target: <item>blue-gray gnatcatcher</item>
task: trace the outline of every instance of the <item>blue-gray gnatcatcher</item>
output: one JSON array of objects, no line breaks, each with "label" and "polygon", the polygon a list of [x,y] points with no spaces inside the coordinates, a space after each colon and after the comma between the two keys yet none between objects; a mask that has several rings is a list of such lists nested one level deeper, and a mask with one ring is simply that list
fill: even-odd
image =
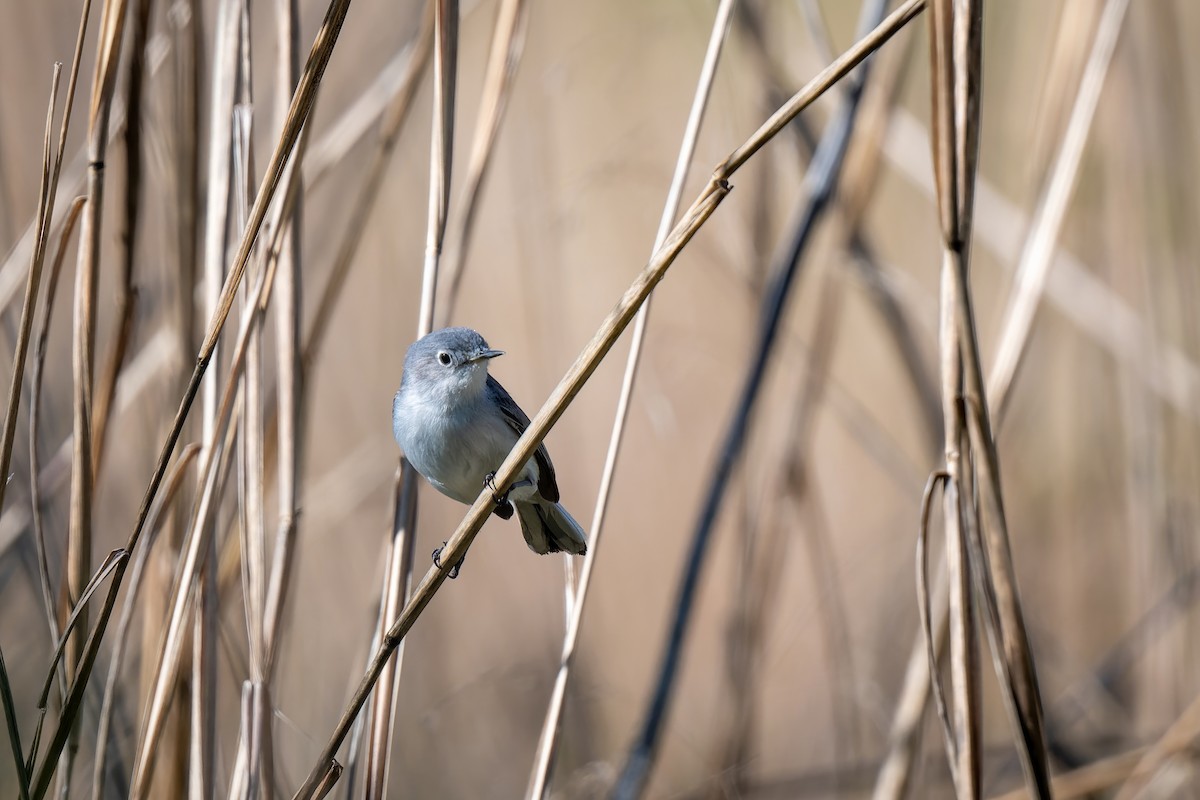
[{"label": "blue-gray gnatcatcher", "polygon": [[[531,421],[497,380],[488,374],[488,361],[504,353],[491,348],[476,331],[461,326],[434,331],[410,345],[405,359],[401,384],[393,403],[393,434],[409,463],[442,493],[464,504],[472,504],[485,485],[494,488],[493,475]],[[526,543],[536,554],[563,552],[582,555],[586,553],[586,536],[582,528],[560,504],[554,469],[544,443],[520,472],[503,498],[494,494],[496,515],[509,520],[515,507]],[[440,549],[433,553],[437,562]]]}]

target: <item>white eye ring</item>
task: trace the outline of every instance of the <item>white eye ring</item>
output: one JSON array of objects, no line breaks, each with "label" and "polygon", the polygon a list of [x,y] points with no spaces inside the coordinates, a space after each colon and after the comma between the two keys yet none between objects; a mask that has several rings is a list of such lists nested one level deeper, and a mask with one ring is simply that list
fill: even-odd
[{"label": "white eye ring", "polygon": [[440,363],[445,366],[449,366],[452,362],[451,356],[447,352],[443,351],[439,352],[437,358]]}]

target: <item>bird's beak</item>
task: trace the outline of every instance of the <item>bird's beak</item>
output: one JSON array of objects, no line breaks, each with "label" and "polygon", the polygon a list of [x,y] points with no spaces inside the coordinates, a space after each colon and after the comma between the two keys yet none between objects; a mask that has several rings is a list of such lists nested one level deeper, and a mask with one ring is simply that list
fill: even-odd
[{"label": "bird's beak", "polygon": [[489,360],[496,357],[504,355],[504,351],[492,349],[484,349],[476,352],[470,360],[473,361],[483,360],[485,359]]}]

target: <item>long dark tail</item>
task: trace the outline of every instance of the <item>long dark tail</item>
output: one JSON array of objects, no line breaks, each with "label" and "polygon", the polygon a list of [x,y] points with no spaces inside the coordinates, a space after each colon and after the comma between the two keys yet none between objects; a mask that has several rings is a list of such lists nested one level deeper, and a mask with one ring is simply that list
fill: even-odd
[{"label": "long dark tail", "polygon": [[579,555],[585,555],[587,551],[585,532],[581,527],[562,506],[556,503],[529,503],[515,502],[515,506],[525,540],[530,549],[539,554],[563,552]]}]

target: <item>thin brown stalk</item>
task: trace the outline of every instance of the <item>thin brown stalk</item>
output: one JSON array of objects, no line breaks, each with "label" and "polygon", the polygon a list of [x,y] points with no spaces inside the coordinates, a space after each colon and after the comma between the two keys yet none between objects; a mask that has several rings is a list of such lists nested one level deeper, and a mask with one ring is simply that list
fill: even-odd
[{"label": "thin brown stalk", "polygon": [[[952,676],[961,673],[960,682],[971,681],[968,650],[976,645],[971,637],[961,641],[955,658],[956,625],[966,625],[971,612],[968,606],[955,610],[956,593],[964,604],[981,600],[993,658],[1029,788],[1039,798],[1050,793],[1039,688],[1019,602],[1002,498],[997,454],[989,417],[967,270],[979,130],[982,7],[978,0],[943,0],[935,4],[931,39],[933,91],[934,164],[943,241],[942,314],[943,406],[946,419],[946,521],[948,546],[953,546],[952,527],[957,524],[967,540],[967,559],[950,549]],[[956,752],[956,791],[978,796],[978,755],[969,764],[963,756],[967,741],[976,737],[982,711],[976,703],[964,709],[970,693],[958,693],[956,685]],[[954,576],[955,560],[963,562],[971,577],[969,589],[954,590],[966,579]]]},{"label": "thin brown stalk", "polygon": [[[458,0],[434,0],[433,51],[434,85],[431,145],[428,220],[417,337],[429,333],[433,329],[438,276],[446,228],[453,157],[459,13]],[[414,468],[403,457],[400,463],[401,475],[390,544],[387,578],[380,603],[380,631],[388,629],[409,600],[415,547],[418,479]],[[374,692],[366,741],[365,796],[372,800],[386,797],[396,697],[403,656],[402,649],[384,668]]]},{"label": "thin brown stalk", "polygon": [[[97,281],[100,258],[105,179],[104,164],[108,140],[107,133],[127,5],[126,0],[106,0],[102,11],[89,114],[88,138],[87,203],[82,222],[74,296],[72,359],[74,385],[72,406],[73,442],[70,516],[66,553],[65,585],[68,605],[74,606],[91,573],[92,555],[93,455],[92,440]],[[81,676],[86,622],[86,613],[78,633],[70,639],[66,659],[67,672]],[[67,761],[59,775],[62,787],[69,786],[77,738],[72,725]]]},{"label": "thin brown stalk", "polygon": [[467,258],[482,185],[485,178],[517,68],[523,53],[528,14],[528,3],[524,0],[501,0],[497,13],[474,137],[467,167],[461,206],[450,241],[452,257],[447,267],[445,281],[447,287],[441,319],[443,325],[452,319]]},{"label": "thin brown stalk", "polygon": [[[42,170],[38,202],[38,222],[40,253],[35,252],[35,260],[29,271],[13,363],[3,430],[0,436],[0,475],[8,476],[15,435],[18,411],[20,406],[22,382],[44,259],[44,242],[48,235],[48,218],[49,198],[52,167],[51,144],[54,111],[61,72],[61,64],[56,63],[53,67],[50,96],[46,119],[43,147]],[[2,508],[9,480],[0,480],[0,508]]]},{"label": "thin brown stalk", "polygon": [[[649,300],[638,311],[634,324],[634,329],[597,496],[586,556],[580,574],[577,588],[568,587],[568,622],[558,671],[544,720],[526,798],[530,800],[541,800],[548,794],[551,773],[559,744],[566,693],[596,556],[600,545],[608,503],[649,318],[650,307]],[[732,0],[723,0],[717,9],[670,185],[652,251],[657,252],[662,246],[676,217],[706,109],[717,67],[736,3]]]},{"label": "thin brown stalk", "polygon": [[[970,493],[972,461],[962,453],[966,437],[962,402],[963,372],[961,345],[964,335],[956,308],[959,268],[965,268],[964,233],[969,230],[969,203],[961,190],[959,174],[971,168],[958,162],[966,135],[959,124],[956,79],[972,67],[959,68],[955,34],[956,14],[964,13],[950,0],[933,0],[930,22],[934,165],[940,223],[945,244],[941,270],[940,351],[944,454],[943,509],[947,571],[950,591],[948,603],[952,708],[948,707],[941,686],[928,608],[923,538],[917,540],[920,563],[918,591],[929,660],[929,670],[955,792],[959,800],[973,800],[981,795],[981,713],[979,655],[976,640],[972,566],[969,556],[967,517],[972,513]],[[935,482],[931,478],[924,505],[922,530],[928,529],[929,497]]]},{"label": "thin brown stalk", "polygon": [[989,402],[994,409],[997,427],[1002,424],[1011,394],[1010,389],[1028,345],[1035,315],[1046,287],[1048,273],[1054,258],[1058,238],[1074,188],[1095,112],[1130,0],[1108,0],[1101,16],[1065,132],[1053,162],[1020,258],[987,386]]},{"label": "thin brown stalk", "polygon": [[[45,527],[42,512],[41,476],[42,472],[38,447],[41,397],[49,329],[62,268],[68,244],[87,198],[77,197],[71,206],[62,229],[56,254],[52,263],[34,345],[34,359],[31,381],[29,423],[29,462],[30,472],[31,518],[39,570],[39,580],[51,640],[56,641],[60,635],[48,562]],[[67,676],[64,668],[60,673],[60,690],[65,698],[67,686]]]},{"label": "thin brown stalk", "polygon": [[167,477],[163,491],[155,501],[148,520],[145,546],[136,555],[131,572],[123,610],[114,633],[113,648],[106,680],[97,731],[92,784],[92,799],[99,800],[104,797],[104,784],[110,728],[116,699],[116,693],[129,632],[145,572],[164,519],[164,510],[170,508],[182,485],[188,467],[200,452],[199,444],[190,444],[184,447]]},{"label": "thin brown stalk", "polygon": [[126,99],[126,122],[124,132],[125,173],[124,178],[124,210],[121,235],[122,245],[121,274],[117,302],[117,332],[110,349],[94,400],[92,470],[94,480],[98,479],[117,381],[125,361],[133,330],[138,294],[134,282],[134,268],[141,207],[142,174],[142,91],[145,69],[145,51],[150,19],[151,0],[135,0],[130,37],[130,63]]}]

